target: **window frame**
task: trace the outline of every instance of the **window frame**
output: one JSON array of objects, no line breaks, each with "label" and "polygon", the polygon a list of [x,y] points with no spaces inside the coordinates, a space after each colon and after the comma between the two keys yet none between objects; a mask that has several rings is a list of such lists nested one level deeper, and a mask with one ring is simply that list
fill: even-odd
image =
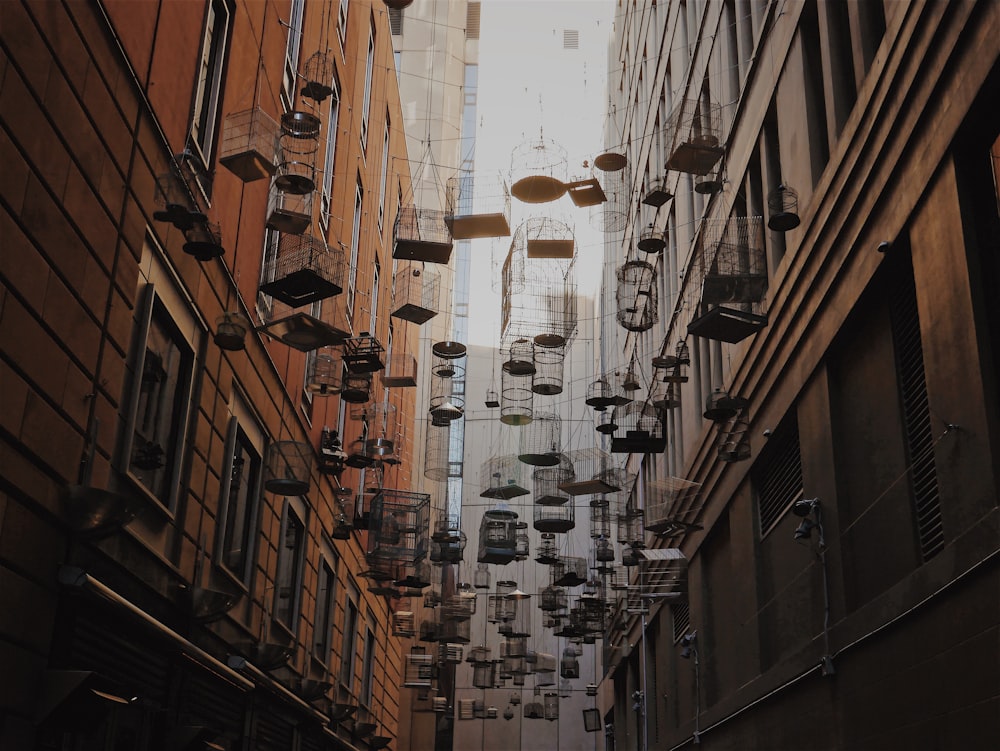
[{"label": "window frame", "polygon": [[[324,539],[320,551],[318,564],[313,639],[311,654],[323,665],[327,668],[333,651],[333,635],[335,620],[337,589],[337,579],[339,558],[330,543]],[[329,572],[329,585],[324,592],[323,580],[325,570]]]},{"label": "window frame", "polygon": [[350,259],[348,278],[346,305],[347,320],[352,323],[353,330],[354,311],[358,272],[358,267],[360,246],[361,222],[363,214],[364,188],[360,172],[357,177],[351,242]]},{"label": "window frame", "polygon": [[[265,444],[263,433],[258,421],[251,417],[243,399],[234,393],[225,451],[225,461],[220,486],[220,497],[217,536],[217,565],[229,576],[248,590],[251,584],[256,554],[262,504]],[[232,542],[232,534],[229,527],[232,500],[231,495],[232,471],[237,448],[241,446],[245,449],[253,450],[257,463],[256,475],[250,483],[243,515],[245,526],[241,537],[245,543],[243,561],[238,569],[227,563],[228,549]]]},{"label": "window frame", "polygon": [[[210,171],[218,138],[223,94],[223,82],[230,42],[233,10],[227,0],[209,0],[206,4],[206,10],[202,31],[202,40],[194,84],[188,141],[205,171]],[[220,11],[224,11],[223,28],[218,30],[218,21],[221,16]]]},{"label": "window frame", "polygon": [[360,613],[358,604],[360,597],[360,593],[355,583],[349,579],[347,587],[347,596],[345,600],[345,613],[340,654],[341,658],[341,664],[338,673],[338,679],[340,683],[349,693],[353,692],[353,681],[355,677],[355,665],[357,653],[357,636]]},{"label": "window frame", "polygon": [[326,233],[329,229],[332,207],[333,178],[335,170],[341,98],[340,83],[335,69],[331,84],[332,91],[327,120],[327,133],[320,196],[321,209],[319,215],[321,226]]},{"label": "window frame", "polygon": [[298,78],[298,63],[301,51],[301,45],[305,8],[305,0],[290,0],[289,20],[286,27],[288,33],[284,58],[282,82],[280,96],[283,107],[286,112],[293,109],[296,92],[296,82]]},{"label": "window frame", "polygon": [[375,51],[375,22],[373,16],[369,26],[368,47],[366,56],[365,73],[360,131],[361,156],[365,157],[367,152],[368,134],[370,119]]},{"label": "window frame", "polygon": [[[304,565],[308,534],[308,515],[306,505],[301,497],[286,497],[283,505],[280,529],[277,544],[278,551],[274,582],[272,621],[296,637],[301,617]],[[293,548],[286,543],[290,527],[293,521],[298,524],[301,534]],[[287,611],[287,618],[283,615],[280,601],[282,597],[281,590],[287,586],[289,589]]]}]

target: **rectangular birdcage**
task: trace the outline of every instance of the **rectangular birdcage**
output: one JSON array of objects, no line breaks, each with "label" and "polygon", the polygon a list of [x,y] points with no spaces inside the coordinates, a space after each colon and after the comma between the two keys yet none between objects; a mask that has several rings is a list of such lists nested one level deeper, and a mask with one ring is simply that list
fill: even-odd
[{"label": "rectangular birdcage", "polygon": [[483,463],[480,474],[481,484],[484,488],[479,496],[499,500],[507,500],[529,494],[530,490],[520,485],[521,479],[522,463],[518,460],[516,455],[493,456]]},{"label": "rectangular birdcage", "polygon": [[224,121],[222,140],[220,147],[220,163],[246,183],[269,177],[275,173],[279,128],[278,123],[259,107],[229,114]]},{"label": "rectangular birdcage", "polygon": [[566,452],[566,455],[573,464],[573,476],[558,485],[559,489],[571,496],[613,493],[624,489],[616,484],[617,480],[616,474],[607,471],[617,467],[614,458],[607,452],[595,446]]},{"label": "rectangular birdcage", "polygon": [[393,259],[447,264],[451,257],[453,246],[453,239],[444,220],[444,212],[434,209],[425,209],[412,206],[402,206],[397,216],[394,229]]},{"label": "rectangular birdcage", "polygon": [[664,413],[651,405],[638,402],[633,402],[621,407],[616,408],[614,412],[614,421],[617,425],[617,429],[612,435],[610,451],[614,453],[662,453],[666,447]]},{"label": "rectangular birdcage", "polygon": [[302,194],[288,193],[280,190],[273,182],[269,190],[266,217],[266,226],[276,231],[287,234],[301,234],[308,229],[312,221],[313,199],[314,192]]},{"label": "rectangular birdcage", "polygon": [[502,175],[489,176],[462,172],[447,181],[445,221],[453,238],[458,240],[509,236],[511,204],[510,191]]},{"label": "rectangular birdcage", "polygon": [[424,652],[423,648],[417,647],[410,654],[405,655],[404,687],[411,688],[423,688],[430,687],[436,675],[436,669],[433,656]]},{"label": "rectangular birdcage", "polygon": [[408,638],[416,635],[415,614],[411,611],[397,611],[393,616],[393,635],[402,638]]},{"label": "rectangular birdcage", "polygon": [[702,176],[709,172],[724,155],[722,106],[699,99],[683,99],[670,115],[666,127],[666,140],[668,145],[666,169]]},{"label": "rectangular birdcage", "polygon": [[691,293],[697,295],[692,306],[696,312],[695,317],[688,325],[688,334],[731,343],[739,342],[767,325],[764,303],[768,282],[762,217],[731,217],[723,220],[706,220],[701,226],[694,250],[691,271]]},{"label": "rectangular birdcage", "polygon": [[649,610],[649,600],[643,596],[644,592],[644,587],[637,585],[631,585],[626,588],[625,607],[625,612],[632,615],[648,614]]},{"label": "rectangular birdcage", "polygon": [[392,352],[387,359],[386,368],[380,373],[383,386],[387,388],[410,387],[416,386],[417,380],[417,362],[414,356],[404,352]]},{"label": "rectangular birdcage", "polygon": [[297,308],[340,294],[343,290],[345,263],[343,251],[328,248],[322,240],[308,235],[282,235],[279,242],[278,252],[274,258],[268,262],[264,270],[264,281],[259,288],[261,292],[271,296],[293,308]]},{"label": "rectangular birdcage", "polygon": [[607,569],[605,573],[605,586],[611,590],[622,591],[628,589],[630,578],[630,572],[626,567],[620,566],[612,566]]},{"label": "rectangular birdcage", "polygon": [[578,586],[586,582],[588,577],[588,567],[586,558],[570,556],[562,556],[560,559],[560,566],[553,565],[551,569],[554,578],[558,568],[559,576],[551,581],[552,586],[560,586],[571,587]]},{"label": "rectangular birdcage", "polygon": [[652,481],[647,484],[644,514],[644,529],[659,534],[670,532],[687,522],[683,521],[688,511],[697,498],[701,484],[676,477],[668,477],[663,479]]},{"label": "rectangular birdcage", "polygon": [[410,563],[420,560],[427,554],[429,542],[429,517],[430,495],[403,490],[381,489],[372,500],[368,526],[368,558],[375,557]]},{"label": "rectangular birdcage", "polygon": [[436,270],[416,264],[405,264],[395,274],[393,280],[393,295],[392,316],[421,325],[437,315],[440,307],[440,286],[441,276]]}]

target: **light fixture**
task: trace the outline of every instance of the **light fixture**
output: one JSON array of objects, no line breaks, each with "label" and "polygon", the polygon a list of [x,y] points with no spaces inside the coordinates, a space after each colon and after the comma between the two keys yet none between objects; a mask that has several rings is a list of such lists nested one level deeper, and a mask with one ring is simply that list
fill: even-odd
[{"label": "light fixture", "polygon": [[680,641],[682,648],[680,654],[680,656],[685,659],[689,659],[693,654],[697,658],[697,635],[695,630],[685,635]]},{"label": "light fixture", "polygon": [[825,549],[825,538],[821,515],[821,508],[819,500],[815,499],[800,499],[794,502],[791,509],[793,514],[802,518],[802,520],[796,529],[793,536],[795,540],[811,539],[813,529],[817,530],[817,541],[821,551]]}]

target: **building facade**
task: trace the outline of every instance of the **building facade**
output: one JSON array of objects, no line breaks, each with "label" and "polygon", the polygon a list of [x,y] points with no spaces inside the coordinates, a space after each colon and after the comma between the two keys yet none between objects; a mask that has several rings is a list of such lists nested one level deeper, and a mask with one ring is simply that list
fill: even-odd
[{"label": "building facade", "polygon": [[[393,247],[398,209],[411,184],[387,10],[382,2],[287,0],[241,3],[209,0],[194,3],[10,2],[0,8],[0,129],[3,145],[0,353],[3,404],[0,521],[0,661],[5,679],[0,700],[0,748],[270,749],[377,748],[397,739],[402,657],[390,626],[396,591],[377,584],[401,574],[426,552],[426,496],[412,491],[416,326],[393,315]],[[403,543],[386,535],[390,508],[416,519]]]},{"label": "building facade", "polygon": [[[633,174],[632,226],[607,246],[615,269],[631,261],[651,262],[661,303],[656,324],[624,338],[626,354],[680,393],[660,402],[667,441],[663,453],[632,454],[635,505],[645,507],[645,547],[682,552],[685,574],[665,587],[657,565],[638,561],[630,576],[657,596],[630,614],[622,603],[606,639],[601,697],[609,748],[678,748],[701,742],[715,748],[990,748],[998,736],[1000,589],[997,522],[997,304],[998,197],[1000,8],[994,2],[640,1],[617,4],[609,144],[624,143]],[[609,270],[604,301],[622,311]],[[648,231],[659,239],[651,253],[640,252]]]}]

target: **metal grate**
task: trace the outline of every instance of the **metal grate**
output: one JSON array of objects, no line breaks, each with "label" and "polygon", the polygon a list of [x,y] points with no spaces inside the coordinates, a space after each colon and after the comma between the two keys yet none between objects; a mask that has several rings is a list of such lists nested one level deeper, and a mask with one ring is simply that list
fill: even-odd
[{"label": "metal grate", "polygon": [[579,49],[579,31],[575,29],[563,29],[563,49]]},{"label": "metal grate", "polygon": [[466,37],[470,40],[479,40],[480,34],[481,2],[475,1],[467,3]]},{"label": "metal grate", "polygon": [[908,267],[897,281],[890,286],[890,316],[906,443],[918,539],[923,561],[927,561],[944,548],[944,536],[933,446],[934,446],[924,368],[920,324],[912,272]]},{"label": "metal grate", "polygon": [[389,8],[388,10],[391,35],[396,36],[402,35],[403,31],[403,10],[400,8]]},{"label": "metal grate", "polygon": [[757,494],[758,513],[760,534],[762,538],[769,533],[785,510],[803,495],[803,484],[798,425],[794,412],[774,433],[754,468],[753,479]]},{"label": "metal grate", "polygon": [[670,603],[670,608],[672,624],[672,633],[673,641],[677,642],[687,633],[690,628],[690,603],[686,601]]}]

